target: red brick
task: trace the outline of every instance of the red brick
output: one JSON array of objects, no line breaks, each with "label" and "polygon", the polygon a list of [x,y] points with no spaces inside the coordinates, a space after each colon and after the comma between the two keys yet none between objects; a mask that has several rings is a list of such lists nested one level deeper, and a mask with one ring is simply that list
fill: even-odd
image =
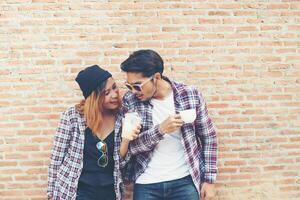
[{"label": "red brick", "polygon": [[[203,94],[207,102],[209,113],[217,128],[219,145],[218,160],[219,176],[217,184],[217,199],[253,199],[257,198],[284,199],[300,199],[299,178],[300,161],[299,142],[299,92],[300,75],[299,38],[299,0],[287,0],[268,2],[257,2],[221,1],[205,2],[193,0],[189,3],[177,0],[173,2],[165,0],[155,2],[141,1],[126,3],[118,0],[106,2],[87,1],[83,3],[72,4],[63,0],[7,0],[2,3],[0,18],[0,26],[5,28],[0,37],[1,46],[0,51],[1,68],[0,73],[0,121],[1,137],[0,141],[1,161],[0,196],[4,199],[25,199],[40,200],[45,198],[48,177],[47,173],[54,136],[61,112],[78,102],[82,97],[79,87],[74,80],[78,72],[88,65],[98,64],[112,72],[123,93],[127,90],[123,85],[125,74],[121,72],[119,65],[129,54],[138,49],[154,49],[162,55],[165,65],[165,74],[173,80],[195,85]],[[127,189],[126,200],[132,199],[132,184]]]}]

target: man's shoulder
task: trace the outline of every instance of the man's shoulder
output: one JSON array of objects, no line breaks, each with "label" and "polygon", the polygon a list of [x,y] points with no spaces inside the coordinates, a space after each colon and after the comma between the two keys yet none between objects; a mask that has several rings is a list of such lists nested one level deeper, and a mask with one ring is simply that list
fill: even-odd
[{"label": "man's shoulder", "polygon": [[132,92],[128,91],[124,94],[122,101],[124,106],[125,105],[126,107],[135,105],[138,101],[138,100],[134,94]]},{"label": "man's shoulder", "polygon": [[174,86],[176,90],[179,95],[199,95],[200,93],[200,92],[197,88],[196,86],[192,85],[188,85],[184,83],[175,81],[172,81],[172,85]]},{"label": "man's shoulder", "polygon": [[123,99],[130,99],[134,97],[134,94],[132,92],[128,91],[127,90],[123,96]]},{"label": "man's shoulder", "polygon": [[124,94],[123,99],[123,101],[127,101],[131,102],[136,101],[136,97],[135,96],[132,92],[128,91]]}]

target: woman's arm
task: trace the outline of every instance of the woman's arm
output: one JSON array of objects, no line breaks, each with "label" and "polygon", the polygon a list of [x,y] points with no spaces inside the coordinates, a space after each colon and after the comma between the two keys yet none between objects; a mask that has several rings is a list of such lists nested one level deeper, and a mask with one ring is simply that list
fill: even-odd
[{"label": "woman's arm", "polygon": [[48,176],[48,182],[47,195],[50,200],[53,196],[53,190],[56,179],[57,173],[63,161],[68,148],[71,136],[70,132],[71,128],[69,116],[68,116],[67,112],[64,112],[61,116],[61,118],[54,138],[54,142],[52,150],[51,159],[49,167]]},{"label": "woman's arm", "polygon": [[129,140],[125,138],[123,138],[120,146],[120,154],[121,158],[124,158],[127,152],[128,152],[128,148],[129,146],[130,140]]},{"label": "woman's arm", "polygon": [[138,137],[141,127],[141,126],[139,123],[131,132],[127,133],[125,133],[122,129],[122,140],[120,146],[120,153],[119,151],[121,158],[124,158],[126,155],[128,151],[129,147],[130,141],[134,140]]}]

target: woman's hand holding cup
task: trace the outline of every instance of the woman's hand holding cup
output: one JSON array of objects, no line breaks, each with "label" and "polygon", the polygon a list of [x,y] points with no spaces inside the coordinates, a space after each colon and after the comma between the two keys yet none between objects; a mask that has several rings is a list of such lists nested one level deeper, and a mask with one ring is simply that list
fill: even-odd
[{"label": "woman's hand holding cup", "polygon": [[141,120],[139,116],[136,112],[131,112],[133,113],[127,113],[125,114],[125,118],[123,119],[122,138],[126,140],[131,141],[137,138],[140,132],[141,126]]}]

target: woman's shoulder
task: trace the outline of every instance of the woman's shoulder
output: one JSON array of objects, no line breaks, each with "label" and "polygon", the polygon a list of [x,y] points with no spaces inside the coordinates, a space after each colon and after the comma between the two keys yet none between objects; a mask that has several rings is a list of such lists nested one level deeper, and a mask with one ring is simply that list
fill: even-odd
[{"label": "woman's shoulder", "polygon": [[72,119],[76,119],[84,117],[80,114],[80,113],[76,108],[76,106],[72,106],[68,108],[62,113],[62,117],[66,117],[72,121]]}]

